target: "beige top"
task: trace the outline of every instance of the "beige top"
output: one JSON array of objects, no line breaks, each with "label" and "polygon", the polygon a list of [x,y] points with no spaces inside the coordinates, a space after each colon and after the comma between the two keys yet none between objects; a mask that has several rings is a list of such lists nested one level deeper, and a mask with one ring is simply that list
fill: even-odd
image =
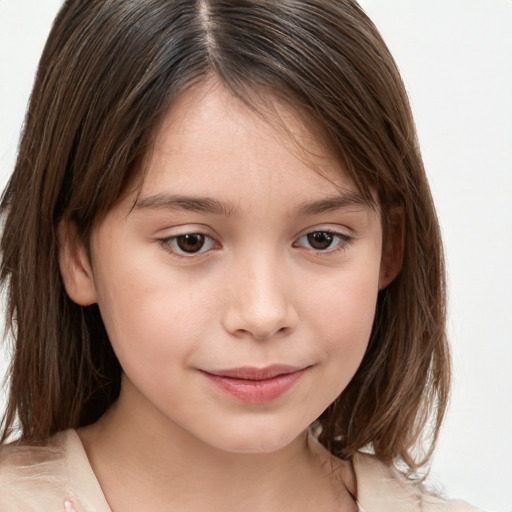
[{"label": "beige top", "polygon": [[[111,512],[108,504],[89,462],[80,439],[74,430],[68,430],[55,436],[46,447],[3,446],[0,451],[0,512]],[[371,455],[361,453],[355,456],[353,462],[357,482],[359,509],[363,512],[476,512],[474,508],[461,501],[445,501],[426,494],[407,481],[395,470],[387,466]]]}]

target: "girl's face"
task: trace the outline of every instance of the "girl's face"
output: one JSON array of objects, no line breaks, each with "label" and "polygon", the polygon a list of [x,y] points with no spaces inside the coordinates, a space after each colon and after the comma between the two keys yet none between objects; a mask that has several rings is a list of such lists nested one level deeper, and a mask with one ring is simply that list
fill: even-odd
[{"label": "girl's face", "polygon": [[[174,105],[158,135],[145,180],[134,208],[137,191],[127,195],[113,208],[92,235],[89,260],[83,247],[73,256],[65,250],[60,262],[69,296],[82,305],[97,301],[110,339],[124,371],[120,402],[143,409],[146,420],[184,438],[233,452],[269,452],[285,446],[298,436],[347,386],[363,358],[371,330],[379,286],[385,286],[388,272],[381,261],[382,233],[379,214],[365,204],[343,168],[333,160],[294,114],[282,107],[277,110],[294,137],[267,123],[216,83],[186,92]],[[309,151],[301,153],[292,138]]]}]

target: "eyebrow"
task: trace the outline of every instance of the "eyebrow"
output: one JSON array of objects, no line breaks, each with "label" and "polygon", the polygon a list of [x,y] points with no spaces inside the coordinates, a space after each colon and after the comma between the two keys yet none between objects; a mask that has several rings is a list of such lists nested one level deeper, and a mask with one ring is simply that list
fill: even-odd
[{"label": "eyebrow", "polygon": [[134,206],[135,209],[154,209],[183,210],[201,213],[220,215],[228,217],[236,216],[238,209],[234,205],[211,198],[205,197],[184,196],[180,195],[159,194],[140,199],[140,197]]},{"label": "eyebrow", "polygon": [[329,197],[316,201],[303,203],[299,208],[299,213],[303,215],[312,215],[339,210],[351,207],[366,207],[371,206],[368,201],[359,193],[352,192],[350,193],[343,193],[337,196]]},{"label": "eyebrow", "polygon": [[[134,209],[152,209],[185,210],[200,213],[211,214],[228,217],[232,217],[239,214],[239,209],[234,204],[207,197],[159,194],[143,198],[139,198],[134,206]],[[369,206],[369,202],[358,193],[350,192],[352,193],[344,193],[336,196],[323,198],[319,200],[301,203],[297,210],[300,215],[312,215],[339,210],[351,207],[365,207]]]}]

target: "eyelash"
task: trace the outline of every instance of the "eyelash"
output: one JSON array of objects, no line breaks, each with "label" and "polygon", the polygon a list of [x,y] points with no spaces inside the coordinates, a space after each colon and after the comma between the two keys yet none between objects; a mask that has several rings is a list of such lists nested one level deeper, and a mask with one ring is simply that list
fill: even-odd
[{"label": "eyelash", "polygon": [[326,234],[333,237],[337,242],[334,248],[329,247],[323,250],[310,247],[316,254],[321,255],[327,255],[340,252],[344,250],[351,244],[353,239],[349,236],[344,233],[330,229],[315,229],[317,230],[310,231],[301,236],[298,241],[293,244],[294,247],[299,247],[298,242],[303,239],[306,239],[310,236],[316,234]]},{"label": "eyelash", "polygon": [[[198,232],[189,232],[157,240],[165,251],[175,256],[188,259],[201,256],[216,246],[220,246],[220,244],[210,236],[204,233]],[[203,244],[199,250],[195,252],[187,252],[177,246],[178,240],[188,236],[196,236],[203,237],[207,245],[207,247]]]},{"label": "eyelash", "polygon": [[[214,238],[204,233],[198,232],[190,232],[156,240],[166,252],[178,257],[188,259],[196,258],[201,256],[213,249],[221,246]],[[317,229],[306,233],[300,236],[298,240],[294,242],[293,247],[304,247],[298,243],[303,239],[307,240],[309,236],[317,234],[327,234],[337,241],[334,248],[328,247],[325,249],[316,249],[310,246],[305,248],[313,251],[319,255],[327,255],[337,253],[346,249],[348,245],[352,243],[352,237],[337,231],[329,229]],[[203,237],[205,242],[198,251],[188,253],[177,246],[178,239],[189,236],[196,236]]]}]

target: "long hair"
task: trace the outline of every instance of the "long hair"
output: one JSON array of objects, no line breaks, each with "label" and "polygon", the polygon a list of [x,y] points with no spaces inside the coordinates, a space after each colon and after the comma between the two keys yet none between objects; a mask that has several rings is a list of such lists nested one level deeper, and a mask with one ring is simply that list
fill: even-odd
[{"label": "long hair", "polygon": [[[437,218],[425,174],[407,96],[396,65],[378,31],[354,0],[203,0],[67,0],[58,14],[42,55],[25,122],[16,165],[1,204],[5,211],[0,278],[8,293],[7,323],[14,339],[14,356],[10,371],[10,393],[2,427],[2,440],[7,439],[18,419],[24,441],[41,442],[58,431],[93,423],[119,396],[121,369],[110,345],[97,305],[82,307],[72,302],[65,292],[58,267],[57,225],[63,220],[73,221],[83,242],[134,179],[143,179],[144,162],[160,123],[175,99],[189,88],[215,75],[233,94],[257,110],[268,96],[280,98],[315,125],[325,144],[344,165],[362,194],[369,199],[375,191],[382,217],[385,242],[393,228],[393,212],[402,211],[403,259],[400,275],[379,294],[373,330],[363,362],[345,391],[318,419],[320,441],[335,454],[346,459],[363,447],[370,447],[379,458],[389,463],[404,462],[412,472],[427,460],[435,443],[447,400],[449,376],[449,358],[445,335],[445,290],[442,248]],[[421,458],[416,450],[427,428],[429,440]]]}]

